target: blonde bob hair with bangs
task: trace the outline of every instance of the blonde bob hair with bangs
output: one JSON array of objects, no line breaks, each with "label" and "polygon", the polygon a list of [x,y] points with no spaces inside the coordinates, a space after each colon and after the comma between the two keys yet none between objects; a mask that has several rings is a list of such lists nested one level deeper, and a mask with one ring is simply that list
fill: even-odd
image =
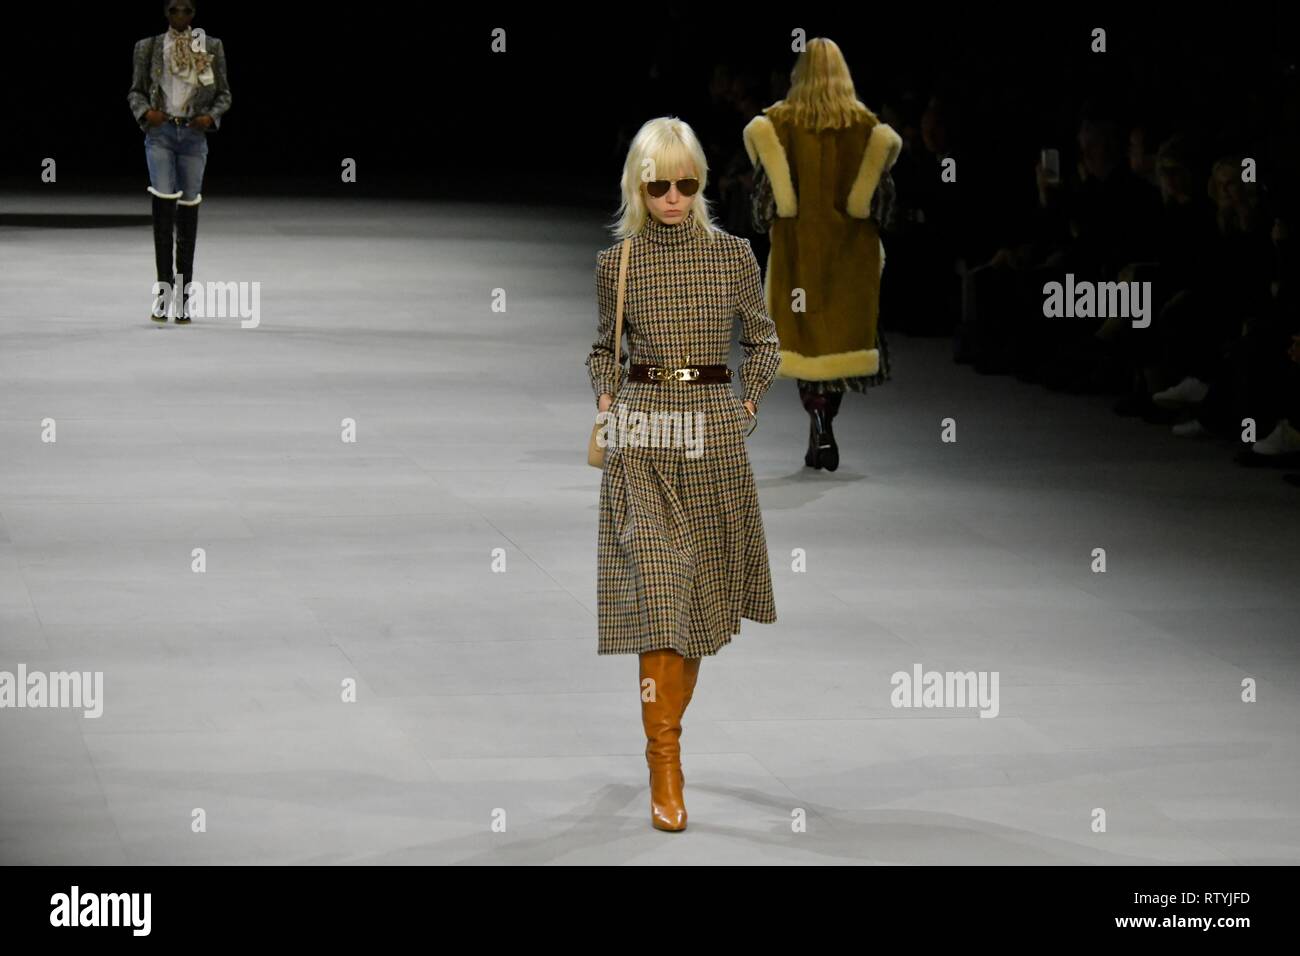
[{"label": "blonde bob hair with bangs", "polygon": [[719,231],[713,220],[704,192],[708,179],[708,163],[702,146],[690,126],[676,117],[660,117],[646,121],[632,140],[626,158],[621,180],[622,201],[611,229],[619,240],[639,234],[650,215],[643,196],[642,183],[656,179],[676,179],[693,171],[701,183],[691,205],[695,229],[710,239]]}]

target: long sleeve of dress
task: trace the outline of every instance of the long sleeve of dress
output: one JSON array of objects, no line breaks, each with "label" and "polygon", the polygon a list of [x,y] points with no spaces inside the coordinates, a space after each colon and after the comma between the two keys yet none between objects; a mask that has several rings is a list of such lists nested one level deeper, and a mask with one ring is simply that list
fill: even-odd
[{"label": "long sleeve of dress", "polygon": [[743,249],[738,264],[737,307],[743,323],[740,343],[745,356],[739,369],[743,390],[742,400],[751,401],[756,408],[774,378],[780,363],[780,345],[775,324],[768,313],[759,265],[748,240],[743,240]]},{"label": "long sleeve of dress", "polygon": [[[595,278],[598,313],[598,332],[586,361],[593,390],[598,400],[601,394],[614,394],[616,386],[614,363],[614,331],[616,319],[618,257],[609,250],[604,250],[598,254]],[[627,361],[626,353],[620,348],[620,366]]]}]

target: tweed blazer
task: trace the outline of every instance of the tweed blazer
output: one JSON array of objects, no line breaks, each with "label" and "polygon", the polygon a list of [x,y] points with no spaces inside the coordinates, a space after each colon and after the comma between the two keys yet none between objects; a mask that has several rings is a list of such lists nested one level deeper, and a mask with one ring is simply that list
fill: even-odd
[{"label": "tweed blazer", "polygon": [[[162,87],[165,32],[156,36],[143,38],[135,44],[133,58],[133,79],[127,100],[141,130],[149,129],[145,114],[150,109],[164,110],[165,99]],[[213,56],[212,67],[214,82],[210,85],[198,84],[190,102],[192,115],[207,114],[214,120],[207,132],[220,128],[221,117],[230,107],[232,99],[228,82],[226,60],[222,41],[210,35],[204,35],[206,51]]]}]

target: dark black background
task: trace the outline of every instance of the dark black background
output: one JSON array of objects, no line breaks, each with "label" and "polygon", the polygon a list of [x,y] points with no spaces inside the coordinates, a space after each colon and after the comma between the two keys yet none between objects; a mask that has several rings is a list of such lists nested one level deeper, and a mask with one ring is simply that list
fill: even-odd
[{"label": "dark black background", "polygon": [[[936,90],[951,102],[959,143],[996,207],[999,183],[1032,186],[1032,165],[1041,146],[1058,146],[1069,169],[1078,110],[1090,99],[1113,103],[1127,120],[1153,120],[1163,129],[1194,127],[1227,149],[1258,153],[1262,161],[1296,156],[1297,92],[1295,32],[1283,27],[1282,4],[1229,4],[1208,17],[1163,4],[1018,5],[862,4],[706,7],[687,3],[566,8],[556,5],[359,5],[360,13],[314,4],[283,5],[201,0],[194,22],[225,43],[234,105],[211,141],[205,192],[338,193],[341,158],[356,158],[360,180],[346,194],[613,204],[627,136],[653,115],[676,114],[737,151],[742,121],[710,114],[709,79],[718,63],[749,75],[765,106],[773,74],[789,76],[791,28],[834,38],[849,58],[860,98],[878,113],[886,103],[921,105]],[[57,157],[60,190],[136,189],[144,179],[142,136],[127,107],[133,42],[166,29],[160,1],[11,8],[2,89],[6,137],[0,185],[38,191],[41,158]],[[1098,25],[1108,30],[1109,53],[1089,53],[1089,30]],[[507,29],[507,53],[490,53],[490,30]]]}]

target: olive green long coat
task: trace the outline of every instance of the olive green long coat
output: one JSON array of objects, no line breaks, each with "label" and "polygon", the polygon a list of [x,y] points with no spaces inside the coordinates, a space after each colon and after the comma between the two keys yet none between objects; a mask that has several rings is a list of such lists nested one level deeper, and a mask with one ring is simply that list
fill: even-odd
[{"label": "olive green long coat", "polygon": [[781,343],[780,377],[815,381],[874,374],[880,369],[875,340],[884,252],[876,223],[870,218],[871,200],[882,175],[894,165],[901,147],[901,137],[886,124],[863,118],[844,128],[815,131],[796,125],[785,111],[771,108],[745,126],[743,139],[752,164],[763,167],[771,183],[777,212],[770,231],[771,245],[765,282],[765,297]]}]

